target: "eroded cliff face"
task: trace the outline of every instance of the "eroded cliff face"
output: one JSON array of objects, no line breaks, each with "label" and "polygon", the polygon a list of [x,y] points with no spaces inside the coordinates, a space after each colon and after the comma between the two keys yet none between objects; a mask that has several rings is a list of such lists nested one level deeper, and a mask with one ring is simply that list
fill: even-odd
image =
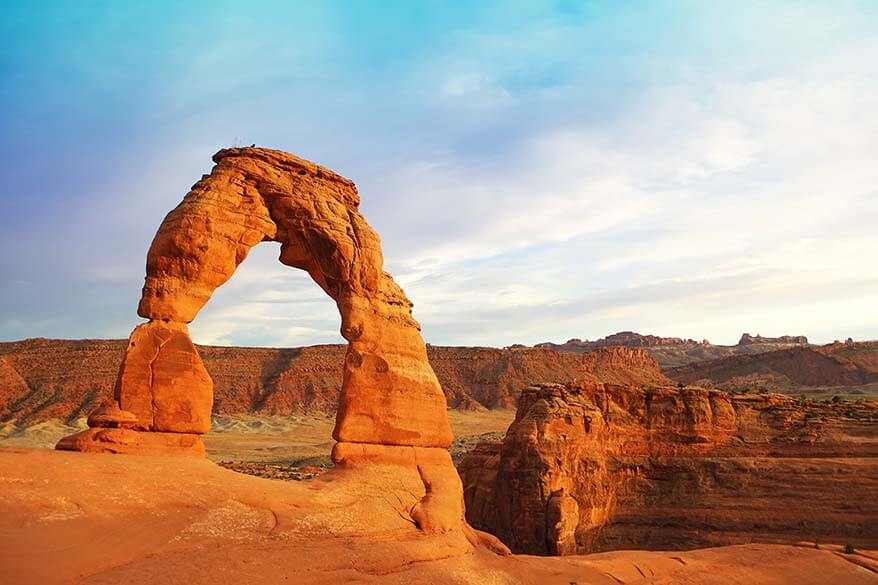
[{"label": "eroded cliff face", "polygon": [[458,465],[464,485],[468,521],[477,527],[499,536],[513,551],[540,554],[571,554],[623,548],[676,549],[749,542],[793,542],[815,539],[826,542],[852,542],[862,546],[878,546],[878,503],[873,496],[878,485],[878,407],[870,404],[835,405],[812,402],[804,405],[782,395],[729,395],[722,391],[691,387],[642,387],[606,384],[541,384],[523,390],[516,417],[502,442],[483,442]]}]

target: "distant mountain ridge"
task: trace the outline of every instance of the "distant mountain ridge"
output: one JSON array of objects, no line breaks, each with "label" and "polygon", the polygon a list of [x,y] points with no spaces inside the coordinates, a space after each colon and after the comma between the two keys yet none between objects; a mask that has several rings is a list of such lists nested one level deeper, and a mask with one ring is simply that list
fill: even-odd
[{"label": "distant mountain ridge", "polygon": [[676,337],[661,337],[649,334],[645,335],[630,331],[622,331],[594,341],[584,340],[574,338],[569,340],[564,344],[556,344],[549,342],[537,344],[533,347],[549,348],[569,346],[574,347],[591,348],[613,346],[636,347],[651,347],[665,345],[677,345],[696,344],[695,340]]},{"label": "distant mountain ridge", "polygon": [[[623,332],[595,341],[570,340],[567,344],[541,344],[533,348],[514,346],[504,349],[481,347],[445,347],[428,345],[428,356],[452,409],[514,408],[521,390],[533,384],[593,381],[627,385],[663,385],[673,381],[735,391],[763,389],[798,394],[803,387],[825,386],[834,394],[861,393],[855,388],[866,387],[868,394],[878,394],[878,342],[837,343],[821,347],[802,344],[800,337],[769,338],[745,335],[738,346],[720,346],[679,338]],[[32,339],[15,342],[0,342],[0,420],[28,424],[53,418],[68,420],[84,416],[104,399],[111,397],[126,341]],[[199,346],[199,351],[214,382],[214,414],[254,414],[333,413],[341,385],[345,345],[321,345],[296,348],[254,348]]]},{"label": "distant mountain ridge", "polygon": [[681,383],[720,388],[731,391],[764,390],[787,392],[797,392],[808,389],[823,388],[842,394],[848,388],[866,388],[873,385],[878,393],[878,342],[858,342],[848,341],[843,343],[838,342],[823,346],[799,346],[751,355],[734,355],[710,361],[693,363],[663,370],[669,377]]},{"label": "distant mountain ridge", "polygon": [[743,345],[764,344],[770,343],[798,345],[808,345],[808,340],[806,336],[794,336],[786,335],[774,338],[768,337],[764,337],[758,334],[756,336],[752,336],[747,333],[744,333],[738,343],[739,346]]},{"label": "distant mountain ridge", "polygon": [[573,338],[562,344],[547,342],[536,344],[536,348],[550,349],[562,353],[587,353],[603,347],[618,346],[646,349],[663,368],[679,366],[695,362],[711,360],[734,355],[749,355],[793,347],[808,345],[807,337],[786,335],[774,338],[758,335],[754,336],[744,333],[737,345],[732,346],[714,345],[705,339],[701,341],[676,337],[664,337],[653,335],[644,335],[630,331],[622,331],[594,341]]},{"label": "distant mountain ridge", "polygon": [[[505,349],[474,347],[445,347],[429,346],[428,356],[446,395],[449,407],[462,409],[513,408],[522,389],[540,382],[596,381],[620,384],[655,384],[670,383],[652,357],[642,349],[606,348],[587,354],[562,354],[544,349]],[[103,400],[112,396],[115,381],[127,340],[70,340],[30,339],[24,341],[0,343],[0,421],[35,422],[52,418],[67,420],[85,415]],[[214,382],[214,414],[258,413],[282,415],[303,412],[334,413],[342,379],[342,366],[346,349],[345,345],[322,345],[298,348],[252,348],[199,346],[198,350]]]}]

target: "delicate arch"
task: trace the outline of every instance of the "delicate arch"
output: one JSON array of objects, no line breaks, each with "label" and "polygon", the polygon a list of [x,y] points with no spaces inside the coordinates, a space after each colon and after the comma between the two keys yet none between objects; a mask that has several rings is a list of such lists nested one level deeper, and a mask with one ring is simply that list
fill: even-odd
[{"label": "delicate arch", "polygon": [[[429,363],[418,323],[412,318],[410,301],[389,274],[385,273],[379,238],[358,211],[359,198],[354,183],[333,172],[283,152],[257,148],[237,148],[218,151],[212,173],[203,177],[160,225],[147,256],[147,273],[137,313],[150,320],[133,330],[116,382],[115,398],[89,415],[89,429],[61,439],[56,448],[77,451],[205,456],[201,435],[209,431],[213,385],[186,328],[218,287],[228,280],[253,246],[265,240],[281,242],[280,262],[306,271],[336,303],[341,317],[341,334],[349,341],[336,421],[332,458],[337,468],[368,470],[362,477],[375,483],[377,490],[391,490],[419,529],[436,533],[462,529],[468,541],[508,555],[508,550],[494,538],[474,531],[465,524],[462,485],[447,449],[452,440],[444,395]],[[401,477],[410,486],[418,482],[424,487],[421,494],[395,488]]]},{"label": "delicate arch", "polygon": [[136,429],[180,433],[203,433],[209,430],[212,384],[190,340],[187,327],[218,287],[228,280],[253,246],[264,240],[281,243],[280,262],[306,271],[336,303],[341,316],[341,334],[349,342],[333,438],[343,442],[446,448],[452,440],[444,395],[428,360],[419,325],[411,315],[412,304],[384,268],[379,237],[358,211],[359,197],[353,182],[317,165],[283,152],[258,148],[232,148],[216,153],[214,170],[195,184],[180,204],[165,217],[148,251],[146,277],[137,313],[151,321],[134,329],[117,383],[116,395],[120,408],[138,416]]}]

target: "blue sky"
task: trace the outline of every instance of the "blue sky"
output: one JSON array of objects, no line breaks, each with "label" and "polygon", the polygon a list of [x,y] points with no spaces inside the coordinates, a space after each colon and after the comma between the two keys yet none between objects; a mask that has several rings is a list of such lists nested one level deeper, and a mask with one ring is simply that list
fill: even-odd
[{"label": "blue sky", "polygon": [[[125,337],[134,325],[147,248],[162,218],[211,165],[210,155],[223,146],[253,143],[289,151],[330,167],[358,182],[364,215],[382,236],[387,266],[412,299],[426,339],[434,344],[493,345],[598,337],[624,329],[734,343],[741,333],[806,334],[814,340],[878,338],[878,107],[878,2],[631,2],[18,2],[5,6],[0,28],[0,194],[0,339]],[[195,339],[204,343],[279,346],[340,341],[336,308],[304,274],[277,264],[277,247],[263,243],[190,326]]]}]

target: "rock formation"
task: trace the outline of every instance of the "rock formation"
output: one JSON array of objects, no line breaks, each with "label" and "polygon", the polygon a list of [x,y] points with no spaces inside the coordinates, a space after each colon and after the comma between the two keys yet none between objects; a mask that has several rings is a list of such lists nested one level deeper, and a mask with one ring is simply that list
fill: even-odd
[{"label": "rock formation", "polygon": [[634,348],[644,348],[656,359],[662,368],[672,367],[735,355],[749,355],[807,344],[807,338],[800,336],[784,336],[776,338],[754,337],[745,333],[738,344],[733,346],[713,345],[706,339],[700,342],[695,340],[676,337],[661,337],[653,335],[643,335],[629,331],[624,331],[594,341],[575,339],[571,339],[562,344],[548,342],[538,344],[534,347],[554,350],[563,353],[587,353],[602,347],[619,346]]},{"label": "rock formation", "polygon": [[353,183],[327,169],[282,152],[258,148],[232,148],[216,153],[214,170],[195,184],[179,206],[164,219],[148,251],[146,277],[137,313],[148,320],[133,331],[114,389],[119,408],[137,417],[133,428],[94,428],[61,440],[58,449],[122,452],[163,451],[173,443],[189,453],[203,450],[198,435],[209,431],[213,385],[186,329],[217,288],[228,280],[254,245],[267,240],[281,243],[280,262],[306,271],[337,305],[341,318],[341,334],[349,343],[344,360],[344,373],[333,437],[338,441],[332,456],[337,466],[349,469],[379,465],[402,467],[399,474],[418,474],[425,495],[411,508],[413,521],[428,532],[443,532],[463,526],[463,501],[460,482],[446,449],[452,441],[444,394],[429,364],[419,325],[411,315],[412,304],[384,268],[379,238],[358,211],[359,196]]},{"label": "rock formation", "polygon": [[744,332],[737,345],[770,344],[768,343],[779,344],[802,345],[808,345],[808,340],[806,336],[797,336],[785,335],[775,338],[762,336],[758,334],[754,336]]},{"label": "rock formation", "polygon": [[832,393],[851,393],[857,388],[878,383],[878,342],[861,342],[846,344],[834,344],[818,347],[796,347],[757,354],[733,356],[671,368],[664,371],[670,378],[683,383],[716,387],[731,391],[750,390],[766,390],[795,393],[806,392],[813,388]]},{"label": "rock formation", "polygon": [[594,341],[573,338],[562,344],[556,344],[549,342],[540,343],[535,346],[550,349],[554,349],[560,346],[564,346],[568,349],[578,348],[589,351],[602,347],[618,346],[631,348],[663,346],[668,345],[687,345],[697,343],[692,339],[687,340],[677,337],[663,337],[652,335],[644,335],[630,331],[622,331]]},{"label": "rock formation", "polygon": [[878,404],[837,405],[813,402],[802,404],[782,395],[739,395],[693,387],[644,387],[583,383],[537,385],[522,391],[517,417],[501,442],[482,442],[458,465],[464,484],[468,522],[497,535],[516,552],[540,554],[578,554],[591,551],[629,548],[678,549],[755,542],[855,542],[862,547],[878,546],[878,502],[871,496],[878,487]]}]

